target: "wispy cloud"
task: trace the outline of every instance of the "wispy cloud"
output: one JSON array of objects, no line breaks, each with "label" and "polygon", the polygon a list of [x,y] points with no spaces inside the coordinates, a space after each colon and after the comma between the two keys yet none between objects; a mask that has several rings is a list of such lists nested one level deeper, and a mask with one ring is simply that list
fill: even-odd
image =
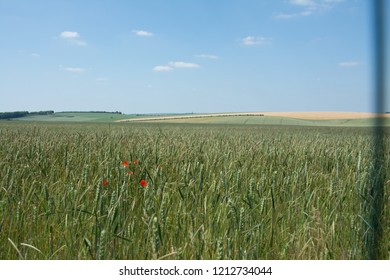
[{"label": "wispy cloud", "polygon": [[172,61],[174,62],[170,62],[169,61],[168,66],[175,68],[200,68],[200,65],[193,63],[186,62],[180,61]]},{"label": "wispy cloud", "polygon": [[344,0],[290,0],[289,3],[293,5],[300,6],[314,10],[321,9],[326,9],[331,8],[342,2],[346,1]]},{"label": "wispy cloud", "polygon": [[251,36],[247,36],[241,40],[244,45],[249,45],[247,46],[254,45],[264,45],[272,43],[270,38],[260,37]]},{"label": "wispy cloud", "polygon": [[37,58],[39,58],[41,55],[37,53],[32,53],[31,56]]},{"label": "wispy cloud", "polygon": [[104,82],[110,80],[108,78],[104,77],[100,77],[96,78],[96,81],[100,82]]},{"label": "wispy cloud", "polygon": [[312,12],[310,11],[302,11],[304,12],[294,13],[281,13],[276,15],[275,18],[278,19],[290,19],[300,17],[308,16],[312,14]]},{"label": "wispy cloud", "polygon": [[64,70],[69,72],[78,73],[82,73],[86,71],[86,69],[85,68],[73,67],[60,67]]},{"label": "wispy cloud", "polygon": [[274,17],[277,19],[291,19],[301,17],[309,16],[314,14],[317,12],[321,12],[329,10],[333,8],[342,2],[346,1],[344,0],[289,0],[288,3],[292,6],[299,7],[303,9],[303,11],[291,13],[279,13]]},{"label": "wispy cloud", "polygon": [[304,7],[316,5],[316,2],[312,0],[290,0],[289,3],[292,4],[302,6],[306,6]]},{"label": "wispy cloud", "polygon": [[63,31],[65,32],[61,32],[60,37],[65,39],[69,39],[78,38],[79,36],[78,32],[68,31]]},{"label": "wispy cloud", "polygon": [[60,38],[61,38],[66,41],[70,44],[80,46],[85,46],[87,45],[85,41],[83,40],[82,39],[78,32],[70,31],[64,31],[60,33]]},{"label": "wispy cloud", "polygon": [[138,36],[145,37],[149,37],[154,36],[154,33],[148,31],[142,30],[133,30],[133,34],[134,33]]},{"label": "wispy cloud", "polygon": [[198,68],[202,67],[198,64],[189,62],[177,61],[172,61],[165,65],[159,65],[154,67],[153,70],[155,72],[169,72],[174,70],[175,69],[191,69]]},{"label": "wispy cloud", "polygon": [[355,67],[360,65],[361,64],[357,61],[343,61],[345,62],[340,62],[339,65],[341,67]]},{"label": "wispy cloud", "polygon": [[219,58],[219,57],[215,55],[205,54],[197,54],[199,55],[195,55],[195,57],[200,58],[210,59],[214,60],[218,60]]},{"label": "wispy cloud", "polygon": [[169,66],[164,65],[166,66],[158,65],[160,66],[155,66],[153,69],[154,72],[169,72],[173,70],[173,68]]}]

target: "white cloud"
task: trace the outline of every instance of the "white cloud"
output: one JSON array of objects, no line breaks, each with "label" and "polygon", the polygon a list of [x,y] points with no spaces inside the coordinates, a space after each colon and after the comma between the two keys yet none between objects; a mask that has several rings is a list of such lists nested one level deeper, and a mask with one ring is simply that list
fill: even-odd
[{"label": "white cloud", "polygon": [[31,56],[37,58],[41,57],[40,56],[40,54],[34,53],[32,53]]},{"label": "white cloud", "polygon": [[78,38],[79,36],[78,32],[68,31],[63,31],[65,32],[61,32],[60,37],[63,38],[67,39],[72,38]]},{"label": "white cloud", "polygon": [[361,64],[357,61],[347,61],[343,62],[340,62],[339,65],[341,67],[355,67],[360,65]]},{"label": "white cloud", "polygon": [[269,38],[261,37],[248,36],[242,39],[242,43],[245,45],[263,45],[268,44],[272,41]]},{"label": "white cloud", "polygon": [[168,72],[173,70],[173,68],[169,66],[155,66],[153,69],[154,72]]},{"label": "white cloud", "polygon": [[346,1],[344,0],[289,0],[288,4],[295,6],[297,6],[303,8],[303,11],[299,12],[291,13],[281,13],[277,14],[274,18],[279,19],[289,19],[306,16],[312,15],[316,12],[321,12],[329,10],[333,8],[342,2]]},{"label": "white cloud", "polygon": [[219,57],[215,55],[205,54],[198,54],[200,55],[195,55],[195,57],[200,58],[210,59],[214,60],[218,60],[219,58]]},{"label": "white cloud", "polygon": [[66,67],[62,69],[66,70],[65,71],[77,73],[81,73],[86,71],[86,69],[85,68],[73,67]]},{"label": "white cloud", "polygon": [[154,36],[154,33],[148,31],[140,30],[133,30],[133,34],[134,33],[138,36],[145,37],[149,37]]},{"label": "white cloud", "polygon": [[82,40],[78,32],[70,31],[63,31],[65,32],[61,32],[60,35],[61,38],[66,41],[70,44],[80,46],[85,46],[87,45],[85,41]]},{"label": "white cloud", "polygon": [[190,69],[193,68],[200,68],[201,66],[197,64],[188,62],[178,61],[172,61],[165,65],[159,65],[154,67],[153,70],[155,72],[169,72],[175,70],[173,69],[184,68]]},{"label": "white cloud", "polygon": [[200,68],[200,65],[194,63],[190,63],[181,61],[173,61],[175,62],[170,62],[169,61],[168,66],[176,68]]}]

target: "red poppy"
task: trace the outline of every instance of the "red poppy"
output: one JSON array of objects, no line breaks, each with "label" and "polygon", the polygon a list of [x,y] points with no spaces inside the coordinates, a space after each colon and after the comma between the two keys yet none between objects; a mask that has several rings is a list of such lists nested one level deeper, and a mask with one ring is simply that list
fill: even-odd
[{"label": "red poppy", "polygon": [[135,159],[133,163],[137,165],[139,162],[137,159],[136,160]]},{"label": "red poppy", "polygon": [[124,167],[127,167],[129,164],[129,162],[127,161],[122,161],[121,165]]},{"label": "red poppy", "polygon": [[102,185],[105,186],[109,185],[108,184],[108,181],[107,180],[103,180],[103,181]]},{"label": "red poppy", "polygon": [[140,185],[143,187],[146,187],[147,185],[146,179],[145,181],[144,179],[140,181]]}]

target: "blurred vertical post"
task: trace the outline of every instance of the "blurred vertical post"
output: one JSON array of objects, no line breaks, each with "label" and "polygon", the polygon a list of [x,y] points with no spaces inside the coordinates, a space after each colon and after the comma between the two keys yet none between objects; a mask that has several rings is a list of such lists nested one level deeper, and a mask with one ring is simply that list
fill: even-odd
[{"label": "blurred vertical post", "polygon": [[374,130],[373,165],[371,173],[371,180],[368,193],[369,197],[369,227],[367,233],[366,246],[365,250],[367,259],[384,259],[386,253],[382,243],[384,227],[384,196],[385,176],[386,170],[385,165],[386,149],[384,139],[385,133],[384,129],[385,95],[386,91],[385,87],[386,67],[386,40],[385,36],[386,32],[385,27],[386,14],[385,0],[373,0],[373,36],[374,62],[373,66],[374,82],[375,110],[376,114]]}]

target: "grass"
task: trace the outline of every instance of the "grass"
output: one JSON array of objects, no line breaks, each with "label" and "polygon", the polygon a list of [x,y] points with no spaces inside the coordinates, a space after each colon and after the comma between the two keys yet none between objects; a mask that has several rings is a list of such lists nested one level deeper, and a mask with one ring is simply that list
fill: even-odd
[{"label": "grass", "polygon": [[[142,124],[54,123],[5,121],[0,124],[0,259],[362,259],[365,255],[367,186],[371,167],[370,130],[366,128],[267,126]],[[386,203],[382,254],[389,260],[390,239],[389,226],[390,209]],[[389,201],[389,190],[385,187],[385,201]],[[145,188],[139,183],[144,179],[148,184]]]}]

